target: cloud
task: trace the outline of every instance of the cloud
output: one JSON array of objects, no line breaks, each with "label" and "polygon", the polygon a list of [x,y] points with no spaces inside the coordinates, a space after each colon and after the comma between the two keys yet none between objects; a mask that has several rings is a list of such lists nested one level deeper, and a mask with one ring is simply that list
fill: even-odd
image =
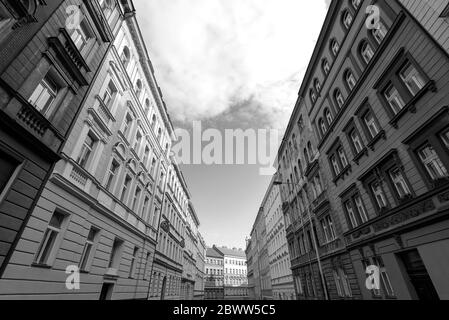
[{"label": "cloud", "polygon": [[138,17],[156,73],[172,118],[179,122],[189,122],[193,120],[209,120],[223,116],[234,122],[251,120],[251,115],[257,114],[260,119],[266,117],[265,122],[277,128],[285,127],[295,103],[301,79],[307,66],[326,12],[326,1],[293,0],[135,0]]}]

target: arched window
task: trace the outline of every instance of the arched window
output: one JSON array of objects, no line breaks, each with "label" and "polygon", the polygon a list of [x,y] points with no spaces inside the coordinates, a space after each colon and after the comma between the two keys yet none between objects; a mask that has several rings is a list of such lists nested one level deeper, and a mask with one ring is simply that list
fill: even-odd
[{"label": "arched window", "polygon": [[381,44],[388,32],[388,30],[384,24],[380,21],[379,20],[378,28],[372,29],[372,32],[373,36],[379,45],[380,44]]},{"label": "arched window", "polygon": [[336,39],[332,39],[331,44],[331,51],[333,55],[333,56],[337,56],[338,52],[339,52],[340,48],[338,41]]},{"label": "arched window", "polygon": [[327,127],[324,120],[321,117],[319,120],[319,125],[322,135],[325,135],[327,131]]},{"label": "arched window", "polygon": [[310,88],[310,92],[309,95],[310,93],[310,98],[313,104],[314,102],[315,104],[317,97],[315,90],[311,89]]},{"label": "arched window", "polygon": [[315,79],[314,84],[314,85],[316,92],[319,92],[317,93],[321,92],[321,84],[319,80],[317,79]]},{"label": "arched window", "polygon": [[369,42],[367,40],[363,40],[361,44],[359,50],[361,56],[366,64],[368,64],[372,59],[374,55],[374,51],[371,46]]},{"label": "arched window", "polygon": [[332,115],[329,109],[326,109],[325,111],[325,115],[327,122],[330,127],[331,123],[332,125],[333,119]]},{"label": "arched window", "polygon": [[147,98],[145,101],[145,114],[148,115],[150,110],[150,100]]},{"label": "arched window", "polygon": [[345,80],[348,87],[351,91],[353,90],[356,84],[357,83],[355,78],[351,70],[347,70],[345,73]]},{"label": "arched window", "polygon": [[308,149],[309,159],[310,163],[313,159],[313,150],[311,142],[309,140],[307,147]]},{"label": "arched window", "polygon": [[130,59],[131,57],[129,48],[126,45],[123,49],[121,56],[121,61],[126,70],[130,62]]},{"label": "arched window", "polygon": [[351,3],[352,1],[352,5],[355,10],[357,10],[359,8],[361,1],[362,0],[352,0]]},{"label": "arched window", "polygon": [[298,159],[298,165],[300,172],[301,176],[305,175],[304,174],[302,164],[300,159]]},{"label": "arched window", "polygon": [[328,75],[330,71],[330,65],[327,59],[323,59],[322,64],[323,72],[326,74],[324,75]]},{"label": "arched window", "polygon": [[346,29],[349,29],[351,26],[353,21],[353,17],[350,11],[346,9],[346,10],[343,11],[342,18],[343,23]]},{"label": "arched window", "polygon": [[340,89],[336,89],[334,93],[334,98],[336,103],[339,108],[342,108],[345,102],[345,101],[341,92]]},{"label": "arched window", "polygon": [[143,85],[142,87],[142,82],[139,78],[136,83],[136,87],[135,89],[137,97],[140,98],[140,94],[141,96]]},{"label": "arched window", "polygon": [[160,141],[162,137],[162,130],[160,127],[158,130],[158,134],[157,139]]}]

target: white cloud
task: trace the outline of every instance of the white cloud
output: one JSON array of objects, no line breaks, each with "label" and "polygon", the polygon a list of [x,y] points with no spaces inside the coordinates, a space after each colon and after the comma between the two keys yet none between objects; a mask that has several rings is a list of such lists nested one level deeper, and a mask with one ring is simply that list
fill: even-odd
[{"label": "white cloud", "polygon": [[278,128],[285,126],[297,97],[300,81],[308,63],[326,12],[326,1],[293,0],[133,0],[137,8],[137,13],[155,69],[156,74],[172,117],[180,121],[211,118],[229,110],[233,106],[249,100],[257,105],[261,114],[265,114],[272,119],[271,123]]}]

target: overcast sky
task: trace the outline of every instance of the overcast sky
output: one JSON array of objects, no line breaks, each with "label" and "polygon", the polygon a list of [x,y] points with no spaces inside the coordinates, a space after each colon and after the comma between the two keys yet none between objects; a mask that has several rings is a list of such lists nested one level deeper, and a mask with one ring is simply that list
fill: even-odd
[{"label": "overcast sky", "polygon": [[[328,0],[134,0],[138,18],[158,80],[171,117],[176,127],[191,128],[193,120],[201,120],[204,128],[215,128],[222,130],[229,128],[278,129],[284,132],[294,106],[302,77],[308,64],[326,14]],[[224,166],[183,165],[182,168],[193,197],[193,201],[201,222],[201,231],[208,245],[215,244],[245,248],[245,237],[249,235],[271,177],[259,176],[259,166],[243,165]]]}]

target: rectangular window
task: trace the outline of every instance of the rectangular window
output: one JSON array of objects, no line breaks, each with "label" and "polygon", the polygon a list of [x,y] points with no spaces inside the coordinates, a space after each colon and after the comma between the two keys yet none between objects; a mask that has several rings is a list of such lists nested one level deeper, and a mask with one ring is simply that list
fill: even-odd
[{"label": "rectangular window", "polygon": [[57,96],[59,91],[61,88],[51,76],[49,72],[41,81],[38,85],[29,99],[29,102],[39,111],[44,115],[48,115],[52,108]]},{"label": "rectangular window", "polygon": [[149,205],[149,201],[150,201],[148,197],[145,197],[144,203],[142,208],[141,217],[142,218],[144,218],[146,213],[148,210]]},{"label": "rectangular window", "polygon": [[380,210],[381,209],[387,207],[387,201],[383,190],[379,182],[375,182],[371,184],[371,189],[373,193],[375,199]]},{"label": "rectangular window", "polygon": [[115,177],[116,177],[120,166],[118,162],[114,159],[113,158],[111,165],[109,169],[107,181],[105,186],[108,191],[112,192],[112,188]]},{"label": "rectangular window", "polygon": [[111,80],[106,88],[105,93],[104,91],[103,97],[102,99],[104,104],[109,108],[110,108],[113,100],[113,98],[117,90],[114,85],[112,81],[113,80]]},{"label": "rectangular window", "polygon": [[351,139],[355,150],[358,155],[363,150],[363,146],[360,137],[356,131],[357,130],[352,130],[350,134]]},{"label": "rectangular window", "polygon": [[337,291],[338,296],[340,297],[344,297],[343,288],[342,289],[341,279],[339,273],[338,274],[337,270],[333,270],[333,276]]},{"label": "rectangular window", "polygon": [[138,152],[140,151],[140,149],[142,138],[142,134],[139,132],[137,132],[136,137],[134,148],[135,151]]},{"label": "rectangular window", "polygon": [[7,154],[1,151],[0,152],[0,194],[2,193],[5,188],[8,184],[16,169],[19,164],[18,162]]},{"label": "rectangular window", "polygon": [[393,84],[390,84],[385,91],[384,94],[385,97],[392,110],[395,115],[397,114],[405,107],[405,103],[403,98],[402,97],[399,92]]},{"label": "rectangular window", "polygon": [[126,175],[124,183],[122,190],[121,196],[120,198],[121,202],[124,202],[127,195],[128,190],[132,180],[130,176],[128,175]]},{"label": "rectangular window", "polygon": [[89,132],[83,144],[81,151],[77,160],[77,163],[82,167],[86,169],[90,161],[90,158],[93,152],[96,141],[92,134]]},{"label": "rectangular window", "polygon": [[364,117],[364,121],[367,128],[371,136],[371,138],[375,138],[379,133],[380,131],[378,127],[375,119],[372,113],[370,112],[368,112]]},{"label": "rectangular window", "polygon": [[410,190],[404,177],[402,171],[398,168],[396,168],[390,171],[390,177],[397,193],[399,197],[399,198],[403,198],[411,194]]},{"label": "rectangular window", "polygon": [[131,116],[132,115],[127,114],[125,118],[125,121],[123,127],[123,133],[126,138],[128,138],[129,135],[131,130],[133,120]]},{"label": "rectangular window", "polygon": [[367,222],[369,220],[367,215],[365,207],[359,195],[357,195],[353,198],[357,208],[358,213],[360,217],[362,224]]},{"label": "rectangular window", "polygon": [[344,294],[347,297],[352,297],[352,292],[347,274],[345,272],[343,269],[339,268],[339,273],[343,288]]},{"label": "rectangular window", "polygon": [[338,154],[342,165],[343,169],[347,167],[349,164],[344,150],[341,146],[338,150]]},{"label": "rectangular window", "polygon": [[39,248],[38,252],[35,258],[35,263],[42,265],[49,265],[51,261],[51,257],[55,254],[55,250],[58,237],[61,231],[62,226],[65,216],[59,212],[55,212],[51,218],[51,219],[44,234],[44,236]]},{"label": "rectangular window", "polygon": [[393,297],[395,296],[393,288],[390,279],[381,257],[373,257],[373,264],[378,266],[379,268],[381,281],[386,295],[389,297]]},{"label": "rectangular window", "polygon": [[352,228],[356,228],[359,225],[354,212],[352,205],[350,201],[347,201],[345,204],[346,210],[352,226]]},{"label": "rectangular window", "polygon": [[123,244],[123,241],[119,239],[115,238],[113,243],[110,257],[108,265],[108,268],[118,269],[120,264],[120,259],[119,255]]},{"label": "rectangular window", "polygon": [[94,243],[96,236],[98,233],[98,229],[92,228],[91,228],[88,235],[81,257],[79,264],[79,269],[83,271],[88,271],[89,265],[91,262],[91,257],[94,253],[93,251]]},{"label": "rectangular window", "polygon": [[403,67],[403,68],[400,72],[400,77],[412,95],[414,96],[425,86],[425,82],[423,78],[415,67],[409,62]]},{"label": "rectangular window", "polygon": [[433,147],[429,144],[427,144],[418,151],[418,154],[421,161],[432,180],[438,180],[442,178],[445,178],[449,176],[448,172],[446,168]]},{"label": "rectangular window", "polygon": [[134,278],[135,276],[135,267],[139,249],[136,246],[133,251],[133,254],[131,258],[131,262],[129,274],[129,278]]}]

